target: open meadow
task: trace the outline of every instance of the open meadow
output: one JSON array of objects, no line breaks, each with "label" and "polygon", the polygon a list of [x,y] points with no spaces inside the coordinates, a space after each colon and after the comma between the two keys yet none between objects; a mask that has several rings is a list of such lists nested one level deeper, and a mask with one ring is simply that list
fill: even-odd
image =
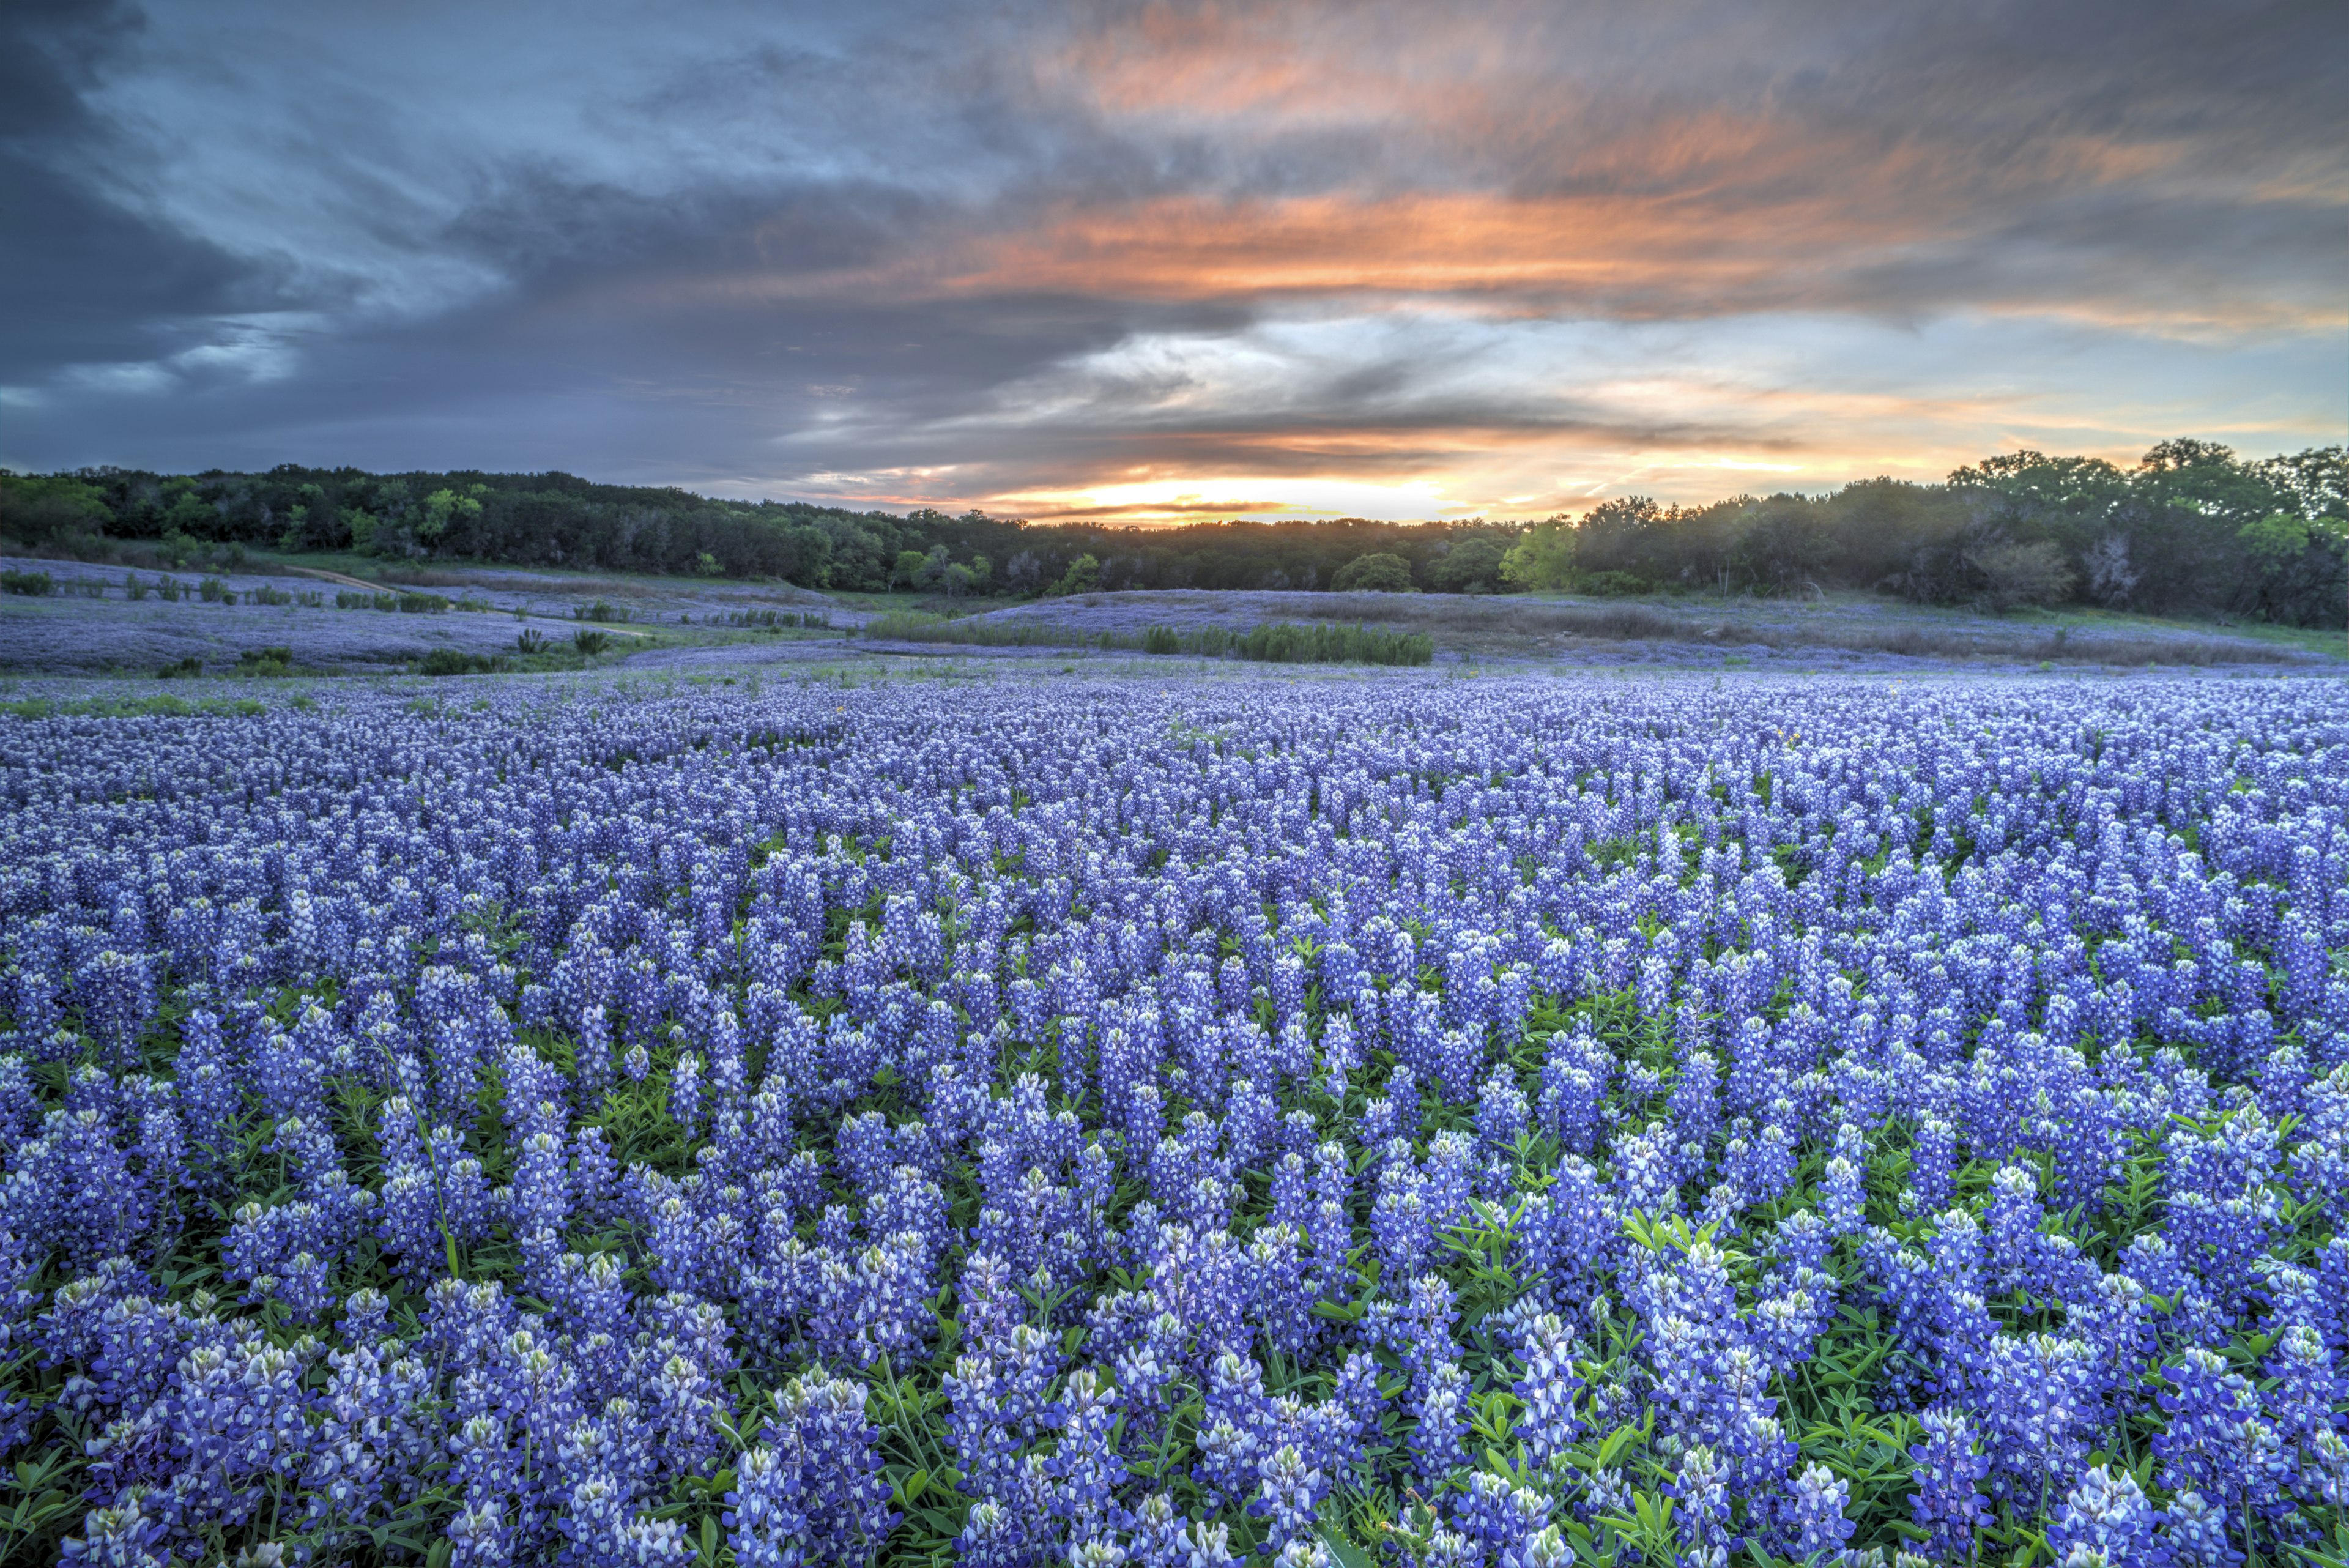
[{"label": "open meadow", "polygon": [[1009,603],[926,594],[822,594],[780,583],[527,570],[471,564],[398,570],[362,562],[373,578],[274,560],[212,571],[151,570],[0,555],[0,578],[43,584],[39,592],[0,594],[0,673],[35,676],[218,675],[439,673],[579,669],[573,639],[585,632],[598,649],[588,662],[642,670],[730,670],[899,656],[1143,655],[1281,659],[1317,652],[1247,650],[1244,640],[1269,627],[1343,644],[1355,627],[1379,641],[1423,644],[1407,656],[1334,645],[1319,655],[1346,661],[1509,670],[1585,668],[1862,673],[2013,669],[2349,670],[2339,632],[2268,624],[2173,619],[2087,609],[1998,614],[1845,594],[1806,600],[1735,596],[1601,599],[1585,596],[1216,590],[1085,593]]},{"label": "open meadow", "polygon": [[0,718],[0,1560],[119,1563],[830,1564],[1550,1568],[1582,1563],[2338,1563],[2349,1532],[2349,705],[2332,674],[1510,674],[1045,658],[1014,649],[985,660],[177,687],[240,702],[135,704],[152,686],[37,683]]}]

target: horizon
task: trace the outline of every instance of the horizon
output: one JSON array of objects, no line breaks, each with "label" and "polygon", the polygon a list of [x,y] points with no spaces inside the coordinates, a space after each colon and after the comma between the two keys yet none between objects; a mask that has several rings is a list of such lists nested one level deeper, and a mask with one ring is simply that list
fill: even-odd
[{"label": "horizon", "polygon": [[2349,420],[2349,15],[2307,6],[1983,8],[1960,17],[1714,3],[1642,12],[1487,5],[1436,18],[1410,7],[1017,9],[876,5],[779,16],[716,4],[654,17],[616,6],[326,15],[267,0],[27,7],[0,23],[0,202],[18,239],[0,258],[15,312],[0,340],[0,466],[258,472],[283,461],[396,472],[562,472],[732,500],[1016,516],[1030,523],[1533,520],[1635,493],[1682,505],[1889,477],[1935,484],[1960,465],[2024,448],[2132,463],[2182,431],[2255,454],[2339,444]]},{"label": "horizon", "polygon": [[[1584,505],[1545,514],[1378,517],[1357,514],[1288,513],[1265,516],[1215,514],[1135,517],[1112,514],[1034,516],[968,506],[959,514],[928,504],[912,504],[892,510],[887,504],[864,505],[802,496],[730,497],[709,494],[678,484],[657,485],[602,479],[558,468],[534,471],[412,468],[371,471],[354,464],[285,463],[264,469],[173,472],[117,468],[117,472],[150,472],[159,480],[264,477],[286,467],[307,472],[357,472],[382,478],[421,476],[454,478],[470,472],[486,479],[561,478],[594,485],[672,490],[723,504],[802,506],[904,519],[936,511],[957,522],[974,515],[985,523],[1038,527],[1136,528],[1156,530],[1241,524],[1369,524],[1403,526],[1480,526],[1523,528],[1562,518],[1578,519],[1610,499],[1654,501],[1670,514],[1692,516],[1714,507],[1737,503],[1759,504],[1787,496],[1814,503],[1826,503],[1854,486],[1891,483],[1928,487],[1957,485],[1956,471],[1936,479],[1906,480],[1885,474],[1864,475],[1827,484],[1760,491],[1742,490],[1692,502],[1676,502],[1634,491],[1594,498]],[[2124,475],[2144,471],[2143,462],[2105,459]],[[2294,455],[2282,452],[2258,458],[2234,452],[2234,460],[2251,465]],[[58,472],[96,475],[106,471],[103,464]],[[2075,453],[2041,453],[2056,462],[2092,456]],[[29,476],[0,463],[0,477]]]}]

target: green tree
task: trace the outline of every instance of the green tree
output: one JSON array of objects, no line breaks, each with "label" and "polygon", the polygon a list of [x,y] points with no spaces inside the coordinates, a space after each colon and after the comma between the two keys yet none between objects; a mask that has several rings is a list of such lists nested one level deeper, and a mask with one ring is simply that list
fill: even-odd
[{"label": "green tree", "polygon": [[1385,552],[1373,552],[1356,556],[1337,570],[1330,581],[1333,592],[1378,592],[1406,593],[1414,591],[1410,566],[1401,556]]},{"label": "green tree", "polygon": [[95,486],[67,476],[19,476],[0,474],[0,532],[26,541],[44,542],[60,535],[78,532],[100,533],[111,515],[103,493]]},{"label": "green tree", "polygon": [[897,552],[889,579],[889,586],[894,587],[902,584],[907,587],[915,587],[926,565],[926,557],[922,551],[906,549]]},{"label": "green tree", "polygon": [[1098,589],[1100,577],[1100,563],[1093,555],[1087,553],[1079,556],[1070,566],[1061,577],[1046,590],[1049,595],[1064,596],[1091,592]]},{"label": "green tree", "polygon": [[2277,512],[2240,525],[2236,535],[2253,556],[2272,563],[2296,558],[2306,550],[2313,535],[2308,520],[2291,513]]},{"label": "green tree", "polygon": [[481,502],[472,494],[460,494],[451,489],[444,487],[429,494],[424,503],[423,515],[414,530],[419,539],[429,541],[440,538],[452,520],[459,518],[474,518],[481,515]]},{"label": "green tree", "polygon": [[171,500],[163,514],[164,530],[181,532],[198,538],[212,538],[219,519],[219,512],[199,494],[192,480],[180,479],[166,483],[165,493]]},{"label": "green tree", "polygon": [[1441,591],[1455,593],[1492,592],[1500,586],[1507,548],[1500,538],[1491,534],[1478,534],[1456,544],[1436,561],[1430,574],[1432,585]]},{"label": "green tree", "polygon": [[1503,579],[1516,587],[1531,590],[1552,591],[1571,587],[1574,578],[1575,537],[1572,523],[1565,514],[1553,515],[1521,533],[1502,562],[1500,570]]}]

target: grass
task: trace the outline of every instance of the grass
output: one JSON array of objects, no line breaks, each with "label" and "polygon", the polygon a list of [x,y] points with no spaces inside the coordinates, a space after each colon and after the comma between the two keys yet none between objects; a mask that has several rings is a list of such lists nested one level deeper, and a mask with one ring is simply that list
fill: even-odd
[{"label": "grass", "polygon": [[0,715],[36,720],[61,717],[141,718],[159,717],[246,717],[266,712],[267,704],[252,698],[191,701],[170,693],[140,698],[92,698],[78,700],[30,699],[0,703]]},{"label": "grass", "polygon": [[662,590],[700,593],[754,590],[811,596],[815,592],[777,580],[626,572],[492,560],[440,562],[431,565],[389,560],[342,551],[289,552],[247,545],[242,572],[264,573],[291,569],[323,570],[388,585],[437,588],[521,587],[521,584],[483,583],[484,576],[535,579],[550,592],[559,585],[567,591],[626,596]]},{"label": "grass", "polygon": [[408,592],[373,592],[344,590],[335,594],[336,607],[345,609],[368,609],[386,612],[437,614],[450,611],[453,602],[440,595]]},{"label": "grass", "polygon": [[1282,663],[1348,663],[1404,666],[1425,665],[1433,659],[1433,639],[1424,633],[1397,631],[1359,625],[1272,623],[1240,632],[1216,627],[1187,630],[1157,624],[1139,632],[1086,632],[1043,621],[982,618],[932,620],[901,613],[878,616],[863,628],[864,637],[876,639],[970,646],[1031,648],[1093,648],[1107,651],[1135,651],[1152,655],[1234,659]]},{"label": "grass", "polygon": [[715,612],[704,618],[707,625],[769,630],[829,628],[832,624],[829,611],[812,611],[799,612],[767,608],[740,611]]},{"label": "grass", "polygon": [[1440,596],[1380,596],[1376,605],[1365,605],[1366,596],[1331,595],[1330,604],[1298,606],[1303,615],[1349,619],[1369,616],[1386,621],[1464,634],[1565,635],[1603,641],[1647,641],[1719,646],[1757,645],[1776,649],[1816,647],[1928,659],[1968,659],[1988,658],[2030,662],[2121,665],[2157,663],[2199,666],[2294,661],[2314,656],[2293,644],[2206,636],[2119,636],[2104,634],[2102,625],[2158,627],[2137,617],[2099,621],[2097,634],[2074,640],[2072,624],[2042,630],[2019,624],[2012,634],[1915,621],[1877,625],[1846,619],[1816,625],[1788,625],[1668,611],[1642,599],[1585,604],[1550,599]]}]

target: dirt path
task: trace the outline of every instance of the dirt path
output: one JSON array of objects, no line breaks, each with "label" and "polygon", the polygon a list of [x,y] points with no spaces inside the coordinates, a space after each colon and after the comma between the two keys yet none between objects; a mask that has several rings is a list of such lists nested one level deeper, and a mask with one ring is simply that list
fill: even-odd
[{"label": "dirt path", "polygon": [[324,580],[372,592],[388,592],[383,586],[346,575],[317,568],[286,566],[274,567],[273,571]]}]

